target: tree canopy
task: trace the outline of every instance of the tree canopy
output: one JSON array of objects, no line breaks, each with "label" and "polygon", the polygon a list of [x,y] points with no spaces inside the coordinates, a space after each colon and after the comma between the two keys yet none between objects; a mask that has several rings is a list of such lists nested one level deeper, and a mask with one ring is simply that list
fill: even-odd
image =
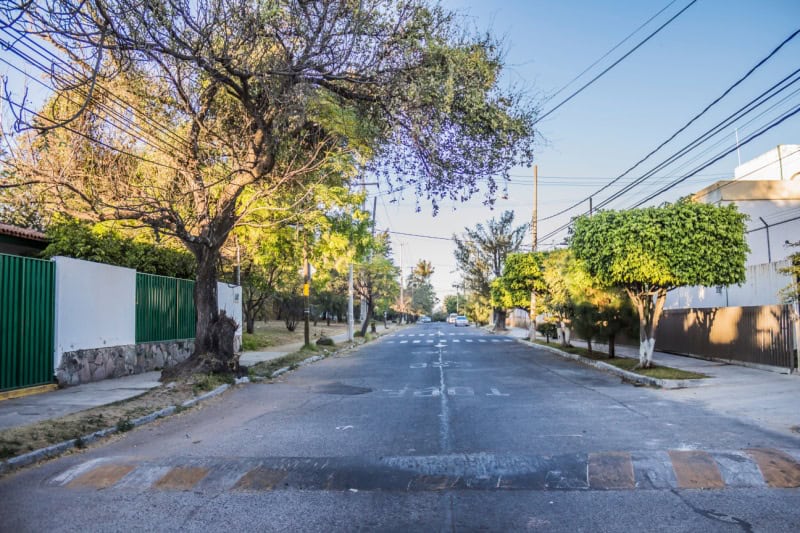
[{"label": "tree canopy", "polygon": [[[506,258],[511,254],[519,251],[528,228],[528,223],[513,228],[514,218],[514,211],[504,211],[498,219],[492,218],[485,225],[480,223],[473,228],[466,228],[462,236],[453,236],[456,249],[454,253],[458,268],[462,273],[466,289],[478,295],[480,300],[489,301],[492,295],[492,282],[502,276]],[[505,308],[499,304],[495,309],[495,326],[501,329],[505,327]]]},{"label": "tree canopy", "polygon": [[640,365],[651,366],[655,330],[663,308],[667,291],[681,286],[700,285],[709,286],[742,283],[745,278],[745,261],[748,250],[744,235],[746,216],[740,213],[734,205],[721,207],[682,200],[675,203],[661,206],[621,211],[605,211],[590,217],[581,217],[575,220],[570,246],[575,256],[584,263],[588,272],[604,286],[621,288],[627,292],[638,312],[640,323]]},{"label": "tree canopy", "polygon": [[491,36],[474,36],[460,29],[454,15],[426,0],[357,2],[321,0],[315,2],[234,0],[225,2],[166,0],[22,0],[0,6],[0,24],[12,25],[20,37],[12,46],[46,41],[57,52],[41,70],[55,94],[43,111],[35,112],[8,98],[9,110],[26,134],[6,144],[14,150],[2,161],[12,179],[5,186],[24,186],[57,210],[93,220],[131,220],[177,238],[194,254],[198,265],[195,289],[197,320],[196,356],[213,352],[217,342],[216,272],[221,250],[233,229],[265,198],[274,199],[288,222],[300,211],[317,207],[306,201],[314,185],[347,185],[357,170],[374,172],[397,186],[395,175],[438,208],[440,199],[464,200],[474,194],[488,176],[487,199],[490,203],[497,188],[493,176],[507,177],[511,167],[531,161],[535,110],[522,94],[499,86],[503,62],[499,46]]}]

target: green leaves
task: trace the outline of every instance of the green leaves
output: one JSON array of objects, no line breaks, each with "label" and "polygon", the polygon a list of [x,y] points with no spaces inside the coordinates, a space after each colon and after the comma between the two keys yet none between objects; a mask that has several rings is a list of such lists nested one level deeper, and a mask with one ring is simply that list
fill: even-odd
[{"label": "green leaves", "polygon": [[748,250],[744,237],[744,215],[738,213],[735,206],[720,207],[683,200],[673,204],[634,210],[602,212],[590,218],[582,217],[576,220],[570,245],[577,257],[584,261],[589,272],[605,285],[623,287],[671,288],[689,285],[726,285],[744,282],[744,261]]}]

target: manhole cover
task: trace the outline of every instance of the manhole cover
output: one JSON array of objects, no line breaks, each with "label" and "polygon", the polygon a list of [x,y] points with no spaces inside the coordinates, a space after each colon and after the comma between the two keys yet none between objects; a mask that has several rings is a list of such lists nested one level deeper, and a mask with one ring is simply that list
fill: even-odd
[{"label": "manhole cover", "polygon": [[371,388],[352,386],[337,382],[333,382],[319,386],[314,389],[315,392],[324,394],[343,395],[358,395],[372,392]]}]

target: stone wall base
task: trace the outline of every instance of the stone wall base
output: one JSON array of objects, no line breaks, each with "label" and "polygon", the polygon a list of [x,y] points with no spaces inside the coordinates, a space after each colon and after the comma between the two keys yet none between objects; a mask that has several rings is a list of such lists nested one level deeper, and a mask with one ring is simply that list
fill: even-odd
[{"label": "stone wall base", "polygon": [[68,386],[114,378],[156,370],[177,364],[190,356],[194,350],[194,340],[181,340],[183,341],[156,342],[91,349],[84,349],[63,353],[55,375],[60,386]]}]

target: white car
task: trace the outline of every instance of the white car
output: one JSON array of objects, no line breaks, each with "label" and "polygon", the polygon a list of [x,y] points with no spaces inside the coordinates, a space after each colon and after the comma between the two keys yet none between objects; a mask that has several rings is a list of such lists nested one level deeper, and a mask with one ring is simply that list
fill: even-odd
[{"label": "white car", "polygon": [[448,317],[447,319],[447,323],[452,324],[454,324],[456,319],[458,315],[455,313],[451,313]]},{"label": "white car", "polygon": [[424,315],[420,317],[419,322],[422,323],[429,323],[431,322],[431,318],[428,316]]},{"label": "white car", "polygon": [[469,327],[469,322],[466,316],[460,315],[455,318],[454,324],[456,327],[461,326]]}]

